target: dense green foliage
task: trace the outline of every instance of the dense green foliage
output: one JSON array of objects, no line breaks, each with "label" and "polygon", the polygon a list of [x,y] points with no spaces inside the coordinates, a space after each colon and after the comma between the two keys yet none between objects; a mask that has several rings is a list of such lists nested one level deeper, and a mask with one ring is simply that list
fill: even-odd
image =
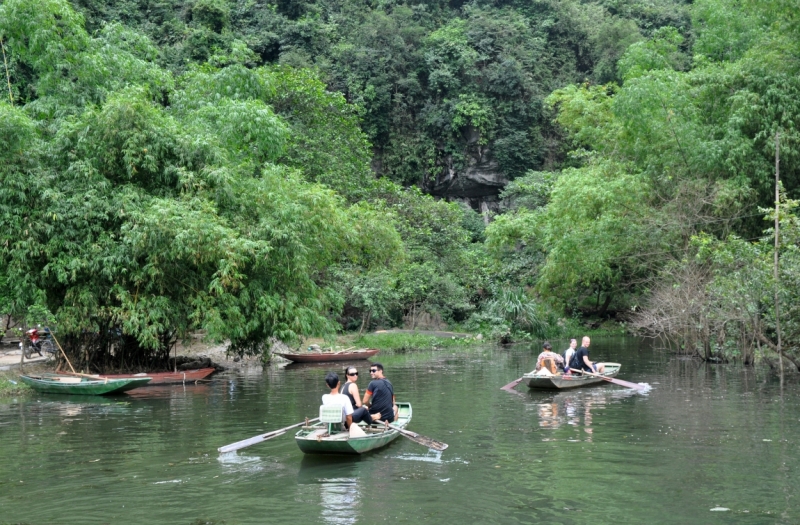
[{"label": "dense green foliage", "polygon": [[603,0],[591,1],[538,0],[527,2],[448,2],[437,0],[419,3],[387,2],[361,3],[318,0],[302,2],[251,0],[168,0],[157,2],[114,2],[106,0],[74,0],[76,7],[85,14],[90,31],[100,30],[107,21],[118,21],[147,33],[160,48],[160,62],[171,71],[182,72],[192,63],[209,61],[218,65],[234,60],[250,65],[274,63],[317,68],[330,88],[361,108],[362,128],[374,149],[373,165],[391,179],[406,184],[428,184],[435,175],[463,168],[471,156],[490,155],[511,179],[528,170],[548,165],[561,154],[556,132],[541,103],[552,90],[585,79],[603,83],[617,78],[616,62],[629,46],[667,25],[688,31],[690,18],[681,0]]},{"label": "dense green foliage", "polygon": [[[529,256],[531,281],[543,295],[565,302],[575,299],[584,307],[645,312],[636,318],[638,326],[655,335],[676,340],[683,350],[709,357],[715,354],[738,355],[745,340],[751,348],[759,336],[775,337],[774,321],[767,312],[775,302],[768,297],[772,284],[765,267],[772,254],[770,242],[749,244],[762,235],[764,210],[774,202],[775,136],[780,132],[780,176],[789,198],[800,192],[800,135],[795,124],[800,120],[797,73],[800,66],[800,40],[793,22],[797,15],[788,2],[740,2],[729,0],[703,0],[694,3],[691,49],[679,31],[668,27],[655,31],[650,39],[632,44],[619,61],[620,84],[567,86],[552,93],[546,102],[557,111],[557,121],[570,135],[574,165],[547,178],[534,173],[508,195],[523,204],[491,226],[487,233],[491,247],[542,254],[544,264]],[[793,319],[794,262],[790,256],[797,239],[785,240],[786,268],[780,284],[787,318]],[[747,301],[740,293],[750,287],[760,295],[747,304],[760,306],[746,327],[734,328],[738,303]],[[735,293],[725,253],[741,251],[741,257],[726,256],[741,265],[739,275],[747,275]],[[692,262],[700,242],[705,263]],[[693,328],[686,338],[676,319]],[[787,328],[793,350],[800,340]],[[747,248],[763,253],[757,257]]]},{"label": "dense green foliage", "polygon": [[[288,68],[246,68],[240,65],[194,67],[178,78],[149,59],[158,53],[143,37],[117,26],[107,26],[94,38],[84,31],[80,17],[65,2],[8,2],[0,7],[0,30],[12,60],[11,72],[28,72],[27,83],[15,81],[16,95],[28,91],[25,107],[0,103],[0,139],[6,153],[2,169],[3,265],[13,314],[21,316],[33,305],[53,312],[66,342],[91,350],[83,358],[96,364],[113,358],[119,365],[129,359],[163,359],[177,338],[202,328],[214,339],[229,339],[235,352],[259,352],[270,336],[291,341],[304,334],[333,332],[337,326],[330,314],[341,308],[341,297],[324,283],[328,267],[349,260],[364,268],[383,267],[403,249],[389,213],[365,203],[349,205],[335,191],[314,182],[366,184],[365,142],[342,98],[327,93],[310,74]],[[308,172],[296,169],[307,159]],[[358,160],[360,171],[346,169]]]},{"label": "dense green foliage", "polygon": [[[56,323],[61,337],[80,367],[149,366],[164,362],[176,340],[199,328],[216,340],[229,340],[235,353],[261,353],[273,336],[290,342],[304,336],[331,334],[353,317],[368,327],[371,322],[402,323],[406,310],[439,322],[469,313],[479,280],[468,270],[477,260],[469,255],[470,234],[463,224],[474,212],[374,178],[369,168],[369,143],[360,128],[356,108],[326,88],[314,72],[285,65],[253,67],[253,51],[237,45],[204,64],[190,64],[176,72],[160,64],[164,54],[146,37],[114,22],[88,34],[81,16],[65,1],[43,0],[39,2],[5,1],[0,7],[0,40],[6,53],[9,99],[0,103],[0,137],[5,161],[0,169],[0,213],[2,217],[2,295],[5,311],[29,322]],[[203,21],[215,17],[214,4],[203,4]]]},{"label": "dense green foliage", "polygon": [[[737,298],[747,286],[769,289],[769,235],[761,220],[774,201],[775,137],[779,132],[787,234],[780,291],[790,348],[800,347],[795,327],[793,201],[799,191],[800,35],[794,3],[788,0],[544,0],[356,4],[331,0],[268,3],[257,0],[165,0],[158,2],[114,2],[99,0],[4,0],[0,6],[0,28],[6,83],[0,109],[1,307],[22,320],[55,320],[67,344],[94,366],[119,366],[164,359],[176,340],[199,328],[241,353],[262,353],[271,336],[290,341],[345,329],[364,331],[378,325],[415,327],[457,323],[497,338],[548,337],[576,329],[578,319],[615,316],[705,357],[741,355],[752,362],[752,340],[774,345],[775,327],[767,295],[752,296],[750,322],[735,317]],[[461,203],[437,201],[425,194],[441,178],[469,167],[485,160],[507,179],[500,215],[479,214]],[[684,300],[700,304],[683,312],[690,330],[677,335],[657,322]]]}]

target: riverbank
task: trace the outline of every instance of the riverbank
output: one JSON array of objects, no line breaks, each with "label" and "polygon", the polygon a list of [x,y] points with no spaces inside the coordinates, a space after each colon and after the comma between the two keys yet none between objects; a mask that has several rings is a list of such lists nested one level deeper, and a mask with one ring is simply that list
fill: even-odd
[{"label": "riverbank", "polygon": [[481,334],[473,334],[453,332],[434,331],[385,330],[354,337],[353,344],[359,347],[398,351],[427,350],[443,348],[467,347],[486,342]]},{"label": "riverbank", "polygon": [[52,367],[47,366],[45,358],[36,362],[26,361],[24,367],[20,369],[17,361],[17,366],[9,369],[0,370],[0,399],[15,397],[22,395],[26,395],[34,392],[33,389],[21,382],[19,379],[19,374],[33,374],[37,373],[50,372]]},{"label": "riverbank", "polygon": [[[338,335],[333,341],[326,341],[320,338],[310,338],[303,341],[302,350],[315,343],[324,349],[343,350],[353,348],[374,348],[382,351],[402,353],[406,352],[451,349],[468,349],[478,345],[492,344],[483,335],[463,332],[391,329],[378,331],[366,334],[350,333]],[[204,342],[199,334],[185,343],[179,343],[177,350],[179,362],[193,368],[212,366],[222,369],[240,370],[264,366],[261,356],[247,356],[243,357],[229,356],[227,352],[227,343]],[[10,349],[7,353],[0,353],[0,398],[14,397],[33,390],[18,381],[20,356],[18,352]],[[24,372],[54,372],[53,360],[38,356],[24,362]],[[294,351],[298,350],[277,342],[270,351]],[[603,335],[604,330],[586,330],[591,337]],[[191,367],[192,362],[203,363]]]}]

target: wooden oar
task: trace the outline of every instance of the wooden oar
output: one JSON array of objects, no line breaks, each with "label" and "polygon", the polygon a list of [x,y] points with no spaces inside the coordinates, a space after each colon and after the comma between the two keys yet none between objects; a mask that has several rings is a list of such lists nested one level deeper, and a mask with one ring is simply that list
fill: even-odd
[{"label": "wooden oar", "polygon": [[614,378],[609,377],[599,374],[593,373],[583,370],[574,369],[570,368],[571,372],[580,373],[600,378],[607,381],[629,388],[637,389],[642,390],[646,389],[646,386]]},{"label": "wooden oar", "polygon": [[448,444],[430,438],[401,428],[389,425],[389,429],[395,430],[405,437],[419,444],[438,451],[443,451],[448,448]]},{"label": "wooden oar", "polygon": [[316,421],[320,418],[314,418],[280,429],[256,436],[218,448],[219,453],[223,453],[232,452],[282,435],[287,431],[291,429],[305,425],[311,422]]},{"label": "wooden oar", "polygon": [[98,376],[86,374],[75,372],[75,370],[68,358],[65,352],[56,338],[51,331],[50,335],[56,343],[59,349],[73,372],[64,372],[64,374],[73,375],[80,377],[84,377],[92,379],[99,380],[103,379],[105,384],[108,382],[108,378],[102,378]]},{"label": "wooden oar", "polygon": [[500,388],[503,389],[501,390],[511,391],[523,380],[524,376],[517,379],[515,380]]},{"label": "wooden oar", "polygon": [[101,377],[98,375],[94,375],[72,372],[62,371],[64,372],[58,372],[65,375],[87,378],[97,381],[102,381],[107,384],[108,378]]}]

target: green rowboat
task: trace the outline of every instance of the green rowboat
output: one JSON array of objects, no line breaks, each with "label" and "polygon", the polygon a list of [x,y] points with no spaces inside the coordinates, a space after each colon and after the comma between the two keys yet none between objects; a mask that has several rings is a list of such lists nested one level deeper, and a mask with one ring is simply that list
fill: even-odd
[{"label": "green rowboat", "polygon": [[351,437],[348,431],[334,431],[330,433],[328,424],[319,422],[301,429],[295,436],[295,440],[302,452],[309,454],[345,454],[349,455],[362,454],[385,446],[401,435],[395,428],[405,429],[412,417],[412,409],[410,403],[398,403],[398,419],[387,427],[383,426],[360,426],[367,434],[361,437]]},{"label": "green rowboat", "polygon": [[[599,377],[587,375],[575,374],[570,374],[564,375],[560,374],[552,375],[545,371],[538,373],[532,372],[524,375],[522,379],[529,388],[534,389],[567,389],[580,387],[602,383],[606,383],[607,381]],[[613,378],[618,374],[622,364],[617,363],[605,362],[605,370],[602,375],[607,378]]]},{"label": "green rowboat", "polygon": [[141,377],[122,379],[110,379],[72,376],[55,374],[43,374],[34,376],[20,376],[21,381],[28,385],[38,392],[58,394],[101,395],[118,394],[147,384],[152,379],[148,377]]}]

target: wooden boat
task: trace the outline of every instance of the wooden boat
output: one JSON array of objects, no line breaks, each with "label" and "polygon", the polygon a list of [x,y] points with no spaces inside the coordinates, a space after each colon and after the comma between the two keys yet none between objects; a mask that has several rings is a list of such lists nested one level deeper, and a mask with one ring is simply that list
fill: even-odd
[{"label": "wooden boat", "polygon": [[366,427],[360,425],[367,434],[362,437],[351,437],[347,430],[329,433],[329,424],[319,422],[301,429],[295,436],[295,440],[302,452],[309,454],[347,454],[351,455],[362,454],[385,446],[401,435],[394,427],[405,429],[412,417],[412,409],[410,403],[398,403],[398,419],[387,427],[382,425]]},{"label": "wooden boat", "polygon": [[300,363],[323,362],[354,360],[364,360],[377,354],[380,350],[376,349],[361,349],[363,350],[332,352],[284,353],[274,353],[277,355],[294,362]]},{"label": "wooden boat", "polygon": [[80,377],[56,374],[42,374],[34,376],[27,376],[21,375],[20,379],[35,390],[44,393],[90,395],[101,395],[118,394],[144,385],[151,381],[151,377],[143,377],[123,379],[109,379],[88,377],[84,376]]},{"label": "wooden boat", "polygon": [[205,378],[213,373],[216,369],[212,367],[197,369],[173,372],[147,373],[129,374],[103,374],[98,377],[112,379],[135,379],[143,377],[150,377],[151,381],[145,386],[150,386],[172,384],[180,384],[191,383]]},{"label": "wooden boat", "polygon": [[[586,375],[574,374],[561,375],[563,374],[550,375],[547,373],[539,374],[533,372],[523,375],[523,381],[530,389],[565,389],[581,387],[601,383],[608,383],[603,378]],[[602,376],[612,378],[616,376],[621,368],[621,364],[617,363],[605,362],[605,370]]]}]

